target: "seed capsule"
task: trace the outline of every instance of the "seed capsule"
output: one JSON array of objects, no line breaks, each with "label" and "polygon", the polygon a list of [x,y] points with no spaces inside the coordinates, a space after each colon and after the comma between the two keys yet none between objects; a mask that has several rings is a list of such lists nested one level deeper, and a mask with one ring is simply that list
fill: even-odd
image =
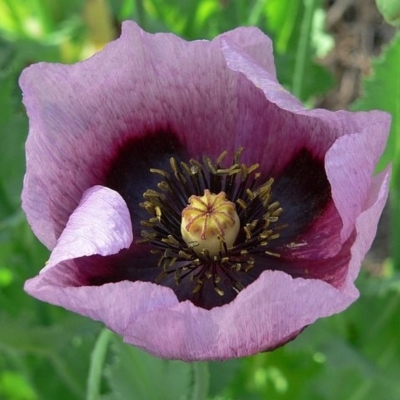
[{"label": "seed capsule", "polygon": [[197,254],[203,254],[207,251],[210,257],[216,256],[224,251],[224,248],[231,248],[236,240],[240,227],[240,222],[236,210],[235,204],[227,200],[224,191],[217,194],[212,194],[207,188],[202,196],[196,196],[194,195],[189,198],[189,205],[182,211],[181,232],[183,238],[187,244],[192,243],[198,244],[193,248]]}]

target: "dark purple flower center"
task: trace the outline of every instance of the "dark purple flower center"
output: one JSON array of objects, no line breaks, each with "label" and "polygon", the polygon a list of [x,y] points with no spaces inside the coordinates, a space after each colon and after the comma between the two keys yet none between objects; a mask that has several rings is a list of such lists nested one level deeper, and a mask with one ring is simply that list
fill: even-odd
[{"label": "dark purple flower center", "polygon": [[[189,300],[198,306],[208,309],[226,304],[233,300],[241,290],[256,280],[264,270],[282,270],[294,277],[330,279],[332,269],[321,268],[317,259],[306,264],[297,262],[292,253],[299,248],[310,247],[314,244],[301,238],[310,231],[332,202],[330,188],[323,162],[305,148],[295,153],[284,169],[279,174],[270,174],[266,168],[257,164],[245,165],[240,161],[242,150],[237,150],[229,164],[225,152],[214,160],[206,156],[193,159],[186,156],[185,147],[171,131],[158,131],[133,140],[120,147],[112,156],[106,171],[104,184],[120,193],[125,200],[130,212],[135,240],[130,248],[108,257],[94,256],[80,261],[86,284],[95,285],[126,280],[151,282],[170,287],[181,301]],[[195,251],[195,243],[186,243],[181,234],[182,210],[187,206],[191,195],[203,196],[205,189],[216,195],[222,192],[226,193],[226,199],[234,204],[240,221],[240,229],[232,246],[221,241],[221,251],[217,254]],[[338,230],[336,219],[324,236]],[[328,268],[337,268],[332,264]]]},{"label": "dark purple flower center", "polygon": [[[262,182],[261,174],[257,172],[259,164],[248,166],[240,162],[242,148],[236,152],[231,166],[223,168],[222,163],[227,153],[223,152],[214,163],[209,157],[203,157],[202,162],[192,159],[187,163],[183,162],[178,163],[174,158],[170,158],[170,171],[151,169],[152,173],[159,174],[163,179],[157,184],[158,190],[148,189],[144,194],[145,201],[139,205],[152,216],[141,223],[145,228],[141,234],[143,238],[140,243],[150,244],[159,256],[158,264],[160,271],[155,283],[161,283],[165,279],[171,283],[171,275],[176,286],[183,285],[194,293],[201,291],[206,282],[220,296],[224,296],[226,286],[237,293],[244,288],[241,276],[248,273],[255,266],[255,255],[266,255],[280,258],[280,254],[271,249],[270,243],[279,237],[279,233],[288,224],[279,224],[278,220],[283,211],[278,201],[272,201],[272,191],[273,179]],[[208,247],[197,249],[203,245],[198,241],[186,242],[181,234],[182,212],[188,205],[188,199],[192,196],[202,196],[205,191],[218,194],[223,192],[228,200],[235,205],[240,225],[239,231],[233,245],[228,247],[224,235],[217,235],[220,242],[219,250],[211,254]]]}]

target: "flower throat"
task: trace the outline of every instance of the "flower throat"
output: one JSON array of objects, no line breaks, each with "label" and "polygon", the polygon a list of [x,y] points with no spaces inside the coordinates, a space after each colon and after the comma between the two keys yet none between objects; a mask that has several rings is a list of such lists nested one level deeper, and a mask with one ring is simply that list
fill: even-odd
[{"label": "flower throat", "polygon": [[280,257],[279,253],[270,250],[270,243],[279,237],[279,232],[288,225],[277,223],[283,211],[278,201],[271,202],[273,178],[262,181],[257,164],[247,166],[239,161],[244,148],[240,148],[234,155],[232,165],[228,168],[220,167],[227,154],[225,150],[214,162],[208,157],[203,157],[202,162],[192,159],[188,163],[182,162],[178,163],[174,158],[170,159],[170,171],[151,169],[152,173],[159,174],[163,179],[157,184],[158,190],[149,189],[143,195],[144,201],[139,205],[150,214],[150,219],[141,221],[143,228],[139,243],[150,244],[152,253],[160,254],[158,262],[160,272],[155,283],[174,282],[176,286],[185,285],[194,294],[202,291],[205,286],[210,287],[222,298],[225,294],[224,288],[229,287],[237,293],[245,287],[244,282],[248,281],[243,274],[250,274],[255,264],[254,256],[262,254],[267,256]]}]

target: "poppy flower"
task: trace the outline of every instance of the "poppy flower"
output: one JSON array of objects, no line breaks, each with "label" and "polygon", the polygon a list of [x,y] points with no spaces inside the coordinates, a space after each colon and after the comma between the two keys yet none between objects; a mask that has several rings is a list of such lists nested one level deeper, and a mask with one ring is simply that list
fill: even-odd
[{"label": "poppy flower", "polygon": [[22,197],[23,209],[36,236],[52,251],[49,261],[37,276],[27,281],[24,289],[34,297],[100,321],[131,344],[160,357],[190,361],[239,357],[282,346],[319,318],[342,311],[359,297],[354,283],[362,261],[376,233],[377,223],[388,194],[389,169],[373,176],[374,169],[386,143],[391,117],[380,111],[353,113],[344,111],[308,110],[277,82],[270,39],[256,28],[239,28],[223,34],[210,41],[185,41],[172,34],[148,34],[132,22],[125,22],[120,38],[86,61],[71,65],[39,63],[26,68],[20,80],[30,124],[26,146],[27,166]]}]

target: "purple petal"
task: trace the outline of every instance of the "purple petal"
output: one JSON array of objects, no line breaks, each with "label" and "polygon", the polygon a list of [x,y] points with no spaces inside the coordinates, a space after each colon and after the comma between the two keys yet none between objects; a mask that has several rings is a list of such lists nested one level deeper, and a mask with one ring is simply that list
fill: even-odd
[{"label": "purple petal", "polygon": [[155,309],[167,309],[177,304],[178,300],[171,289],[147,282],[134,282],[125,281],[117,283],[111,283],[100,286],[74,286],[75,282],[71,280],[73,266],[73,261],[58,264],[57,268],[53,268],[26,282],[24,288],[26,292],[39,299],[62,307],[88,317],[102,322],[111,329],[120,334],[141,315]]},{"label": "purple petal", "polygon": [[[346,111],[332,112],[320,109],[307,110],[266,71],[242,49],[236,45],[228,38],[222,38],[221,45],[228,67],[243,74],[258,88],[262,91],[266,99],[278,106],[282,114],[280,120],[292,120],[291,124],[287,123],[271,136],[271,142],[267,148],[279,148],[279,161],[272,159],[275,170],[285,167],[296,151],[303,146],[312,150],[315,155],[325,158],[327,175],[332,187],[332,196],[343,222],[341,237],[343,244],[350,235],[354,226],[354,222],[361,210],[367,195],[375,166],[384,149],[389,132],[391,118],[389,114],[378,111],[351,113]],[[253,142],[259,145],[260,141],[256,138]]]},{"label": "purple petal", "polygon": [[[24,101],[30,121],[30,133],[26,144],[27,156],[27,171],[22,198],[24,210],[35,233],[49,248],[53,248],[71,213],[76,207],[83,191],[97,184],[103,185],[109,165],[119,149],[129,140],[163,130],[172,130],[187,148],[188,154],[205,154],[216,156],[226,148],[232,151],[235,145],[233,138],[237,121],[236,86],[236,75],[227,69],[219,47],[219,37],[212,42],[204,41],[187,42],[171,34],[148,34],[132,22],[125,22],[123,28],[121,38],[111,43],[102,51],[85,61],[72,65],[40,63],[29,67],[21,74],[20,82],[24,95]],[[240,28],[225,35],[235,41],[243,42],[243,46],[273,76],[275,72],[270,40],[256,28]],[[51,193],[46,192],[46,187],[51,187]]]},{"label": "purple petal", "polygon": [[142,348],[159,357],[177,359],[188,361],[212,359],[224,359],[249,355],[261,351],[276,348],[286,338],[290,338],[317,319],[341,311],[357,298],[345,295],[324,281],[293,279],[287,274],[277,271],[265,271],[256,282],[241,292],[235,300],[226,306],[215,308],[209,311],[195,306],[190,302],[179,303],[171,289],[144,282],[130,282],[126,281],[91,287],[76,287],[65,276],[71,277],[72,264],[64,262],[44,272],[38,276],[26,282],[25,289],[28,293],[40,299],[63,307],[96,320],[101,320],[111,329],[123,336],[126,342]]},{"label": "purple petal", "polygon": [[248,28],[238,28],[223,34],[217,37],[220,41],[222,49],[224,47],[224,43],[227,39],[231,43],[239,46],[249,56],[265,71],[267,72],[270,77],[276,80],[276,72],[273,53],[273,44],[269,37],[265,35],[262,31],[254,27],[250,27]]},{"label": "purple petal", "polygon": [[351,250],[352,256],[349,266],[349,270],[346,282],[342,289],[352,296],[357,290],[354,286],[354,282],[359,272],[361,264],[375,237],[377,229],[378,222],[388,197],[391,171],[390,165],[387,169],[374,177],[366,197],[362,211],[355,221],[355,229],[357,233],[356,240]]},{"label": "purple petal", "polygon": [[330,315],[346,308],[355,298],[343,294],[325,282],[315,280],[293,279],[285,273],[276,271],[267,271],[262,274],[257,281],[240,293],[234,301],[227,305],[215,308],[209,311],[195,307],[191,302],[184,302],[167,309],[155,309],[143,314],[129,325],[123,335],[125,341],[140,347],[157,356],[188,361],[214,359],[224,359],[249,355],[261,351],[275,348],[282,343],[282,339],[288,339],[305,327],[321,317]]},{"label": "purple petal", "polygon": [[316,260],[320,261],[333,257],[339,253],[343,245],[339,233],[342,228],[342,222],[333,201],[325,207],[325,209],[311,225],[307,231],[297,236],[294,241],[286,242],[285,247],[280,249],[280,252],[287,262],[298,260]]},{"label": "purple petal", "polygon": [[332,188],[332,197],[343,222],[343,227],[341,233],[342,242],[345,242],[354,228],[354,224],[356,219],[362,210],[366,200],[371,183],[371,177],[377,162],[385,146],[390,125],[390,116],[382,113],[379,119],[371,117],[368,124],[366,124],[360,132],[343,136],[336,141],[328,151],[326,155],[325,163],[327,175]]},{"label": "purple petal", "polygon": [[[389,132],[390,115],[381,111],[362,112],[357,113],[344,111],[333,112],[321,109],[308,110],[291,94],[278,83],[275,78],[267,71],[250,55],[242,48],[223,36],[221,40],[221,48],[228,67],[232,70],[243,74],[263,95],[267,101],[267,105],[260,102],[260,114],[264,108],[264,122],[257,120],[258,124],[263,126],[263,130],[254,129],[251,135],[252,139],[250,151],[253,157],[264,166],[271,165],[271,170],[278,174],[301,149],[306,148],[313,152],[318,158],[323,159],[327,151],[339,137],[354,133],[365,133],[368,137],[377,136],[371,141],[377,141],[378,145],[372,152],[374,161],[382,154],[382,144],[386,143]],[[271,148],[275,149],[276,155],[264,151]],[[265,120],[274,122],[269,124]],[[370,152],[371,145],[368,151],[368,156]]]},{"label": "purple petal", "polygon": [[260,65],[256,61],[247,51],[240,46],[237,45],[228,37],[223,36],[221,40],[221,48],[225,57],[228,67],[234,71],[243,73],[255,86],[263,91],[269,101],[289,111],[301,111],[305,109],[301,102],[280,85],[276,79],[276,77],[266,70]]},{"label": "purple petal", "polygon": [[63,261],[85,256],[96,255],[106,255],[115,254],[124,248],[129,248],[133,240],[130,216],[125,202],[118,193],[108,188],[99,186],[96,186],[85,191],[82,199],[76,210],[72,213],[66,226],[56,245],[46,266],[42,271],[49,269]]}]

